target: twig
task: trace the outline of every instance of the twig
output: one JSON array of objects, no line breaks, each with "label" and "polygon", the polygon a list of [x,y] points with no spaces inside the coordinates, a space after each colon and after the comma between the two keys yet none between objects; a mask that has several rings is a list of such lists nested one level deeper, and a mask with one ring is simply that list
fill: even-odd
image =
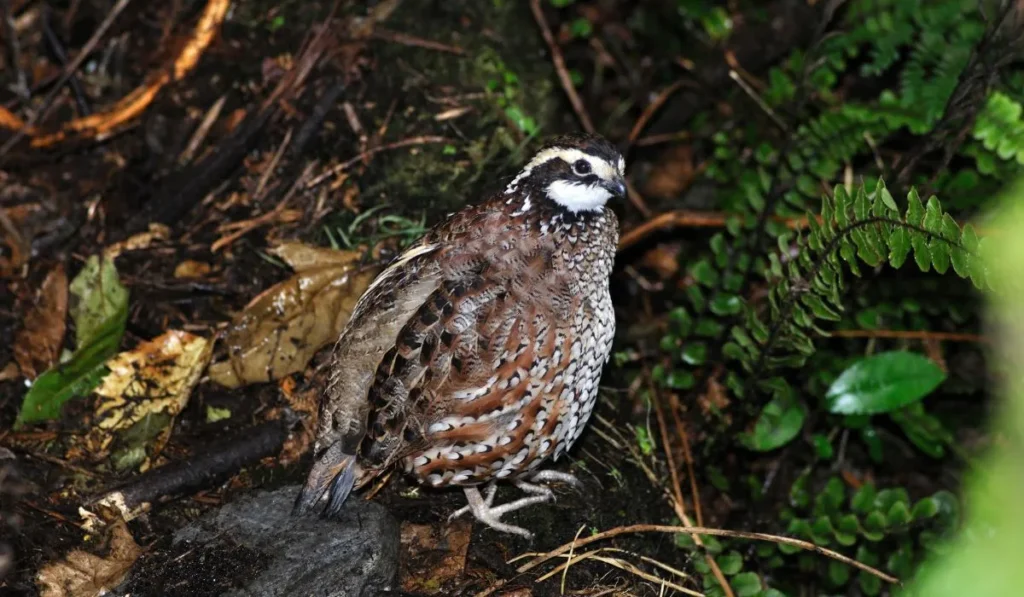
[{"label": "twig", "polygon": [[[650,382],[651,377],[647,376],[648,385],[655,408],[657,420],[664,450],[672,482],[673,507],[681,521],[688,526],[692,526],[692,522],[685,511],[678,471],[670,442],[666,423],[660,399]],[[712,554],[705,552],[704,556],[714,576],[727,597],[735,597],[734,593]],[[703,547],[704,541],[700,535],[695,533],[690,535],[698,546]]]},{"label": "twig", "polygon": [[745,82],[736,70],[730,68],[729,77],[738,84],[743,91],[761,108],[782,131],[786,133],[790,132],[789,128],[776,114],[771,108],[750,85]]},{"label": "twig", "polygon": [[[96,139],[102,139],[125,126],[148,108],[159,92],[166,85],[182,78],[192,70],[213,40],[230,7],[230,0],[209,0],[194,29],[192,35],[172,62],[149,77],[145,83],[135,89],[108,109],[67,122],[57,132],[45,133],[34,126],[44,113],[41,109],[31,121],[18,127],[8,126],[11,122],[7,115],[0,114],[0,125],[20,129],[0,150],[1,156],[26,134],[32,137],[31,144],[32,148],[45,148],[74,137],[91,135]],[[65,84],[67,73],[74,73],[92,48],[87,44],[73,61],[50,93],[54,94]],[[110,20],[131,0],[120,0],[106,20]],[[97,41],[103,27],[93,35]]]},{"label": "twig", "polygon": [[887,330],[836,330],[829,333],[829,337],[856,338],[887,338],[960,342],[989,343],[990,339],[978,334],[929,331]]},{"label": "twig", "polygon": [[629,133],[628,140],[630,145],[635,143],[653,116],[665,103],[673,94],[683,86],[684,81],[679,80],[660,92],[650,104],[646,106]]},{"label": "twig", "polygon": [[677,396],[673,393],[672,403],[669,410],[672,414],[677,435],[680,437],[683,449],[684,458],[690,483],[691,497],[698,526],[703,526],[704,522],[702,511],[702,503],[699,490],[697,483],[691,447],[688,436],[682,424],[678,411],[679,405]]},{"label": "twig", "polygon": [[27,134],[31,136],[36,124],[46,117],[53,106],[55,99],[69,79],[78,69],[84,61],[93,51],[117,17],[127,6],[131,0],[118,0],[93,34],[71,62],[65,65],[61,76],[44,99],[42,108],[35,112],[32,116],[0,149],[0,156],[4,155],[19,141]]},{"label": "twig", "polygon": [[[58,37],[52,26],[51,13],[48,6],[42,20],[44,38],[48,47],[60,63],[62,67],[66,67],[68,62],[68,58],[66,50]],[[80,116],[85,116],[91,114],[91,109],[81,86],[78,76],[72,72],[69,76],[67,82],[75,101]]]},{"label": "twig", "polygon": [[626,179],[627,195],[629,200],[645,218],[650,218],[652,214],[651,210],[646,204],[645,200],[629,179]]},{"label": "twig", "polygon": [[574,545],[577,549],[591,543],[620,535],[651,532],[664,533],[678,533],[720,536],[769,542],[793,546],[825,556],[868,573],[892,584],[900,584],[899,579],[842,554],[806,541],[770,534],[701,527],[643,524],[618,527],[565,544],[517,568],[517,572],[522,574],[553,558],[568,552]]},{"label": "twig", "polygon": [[157,500],[177,497],[202,488],[213,486],[242,468],[278,452],[287,437],[289,420],[272,421],[247,429],[196,452],[194,457],[166,465],[146,472],[117,488],[107,491],[86,505],[116,508],[126,521],[130,520],[149,504]]},{"label": "twig", "polygon": [[[714,212],[683,210],[678,210],[670,212],[662,213],[624,234],[620,240],[619,247],[620,251],[630,248],[652,233],[671,228],[720,228],[725,226],[728,218],[727,214],[723,212]],[[793,229],[804,229],[807,225],[807,220],[803,217],[790,218],[773,216],[773,221],[782,223]]]},{"label": "twig", "polygon": [[466,54],[465,50],[460,47],[418,37],[409,34],[382,29],[379,29],[374,32],[373,37],[381,40],[408,46],[417,47],[449,53],[461,56]]},{"label": "twig", "polygon": [[186,165],[191,162],[214,124],[218,118],[226,102],[228,96],[225,94],[220,96],[208,110],[188,141],[185,148],[178,157],[177,161],[179,165]]},{"label": "twig", "polygon": [[9,55],[9,63],[15,71],[15,82],[11,87],[15,94],[23,99],[28,99],[30,95],[26,75],[21,66],[21,56],[20,45],[18,41],[13,12],[11,6],[11,0],[2,0],[2,13],[4,33],[7,43]]},{"label": "twig", "polygon": [[541,31],[543,37],[550,50],[552,61],[561,84],[571,104],[585,131],[589,133],[595,133],[595,128],[573,84],[560,49],[544,16],[539,0],[530,0],[531,11]]},{"label": "twig", "polygon": [[322,173],[307,183],[306,189],[318,186],[331,177],[342,173],[353,165],[378,153],[406,147],[435,143],[448,143],[453,141],[446,137],[431,135],[408,138],[384,145],[369,148],[364,152],[337,165]]}]

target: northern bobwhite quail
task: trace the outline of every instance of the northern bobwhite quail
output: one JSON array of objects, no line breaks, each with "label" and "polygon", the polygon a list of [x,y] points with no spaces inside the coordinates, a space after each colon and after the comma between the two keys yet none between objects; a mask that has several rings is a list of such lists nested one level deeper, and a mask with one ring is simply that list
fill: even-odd
[{"label": "northern bobwhite quail", "polygon": [[[618,238],[617,218],[605,202],[625,194],[623,158],[611,143],[596,135],[574,134],[551,139],[499,194],[451,215],[393,261],[363,294],[335,347],[327,389],[321,404],[314,465],[295,505],[295,513],[309,512],[329,492],[326,514],[336,513],[350,494],[393,466],[400,466],[422,484],[434,487],[463,486],[469,505],[452,516],[467,512],[497,530],[529,536],[526,530],[499,521],[504,514],[554,497],[544,481],[576,482],[570,474],[536,470],[547,459],[557,460],[579,437],[595,405],[601,371],[610,353],[616,323],[608,287]],[[492,506],[496,480],[509,479],[530,495],[501,506]],[[485,499],[477,486],[488,484]]]}]

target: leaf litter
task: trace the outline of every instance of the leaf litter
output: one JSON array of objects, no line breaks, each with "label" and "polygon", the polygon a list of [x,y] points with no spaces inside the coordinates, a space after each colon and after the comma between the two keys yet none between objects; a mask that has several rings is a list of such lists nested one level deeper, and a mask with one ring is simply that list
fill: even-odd
[{"label": "leaf litter", "polygon": [[252,383],[273,381],[304,369],[317,351],[336,340],[350,316],[358,300],[376,275],[378,268],[361,265],[362,252],[346,251],[289,242],[276,246],[271,252],[296,270],[294,276],[267,289],[251,301],[235,319],[226,334],[227,359],[210,365],[209,378],[221,385],[232,388]]},{"label": "leaf litter", "polygon": [[69,358],[49,369],[39,376],[26,394],[15,423],[16,427],[57,418],[64,403],[75,397],[88,394],[103,378],[106,373],[105,363],[117,350],[125,329],[128,313],[128,292],[120,281],[112,259],[92,256],[69,286],[74,299],[69,310],[76,329],[76,346]]},{"label": "leaf litter", "polygon": [[68,307],[68,280],[63,264],[58,264],[47,275],[36,295],[34,303],[25,317],[23,326],[15,339],[14,356],[22,375],[32,381],[56,363],[59,357],[66,329],[66,319]]},{"label": "leaf litter", "polygon": [[110,456],[115,469],[122,470],[139,466],[142,471],[148,469],[168,438],[175,418],[185,407],[193,390],[210,360],[213,344],[204,337],[177,330],[170,330],[156,338],[141,343],[133,349],[119,353],[105,364],[110,372],[95,391],[98,398],[93,422],[82,446],[74,447],[72,456],[80,456],[83,448],[92,459],[104,459]]},{"label": "leaf litter", "polygon": [[49,564],[41,568],[37,576],[37,582],[41,597],[92,597],[104,594],[122,581],[142,552],[142,548],[136,542],[129,531],[125,522],[120,521],[111,528],[108,552],[106,556],[100,556],[81,550],[73,550],[63,560]]}]

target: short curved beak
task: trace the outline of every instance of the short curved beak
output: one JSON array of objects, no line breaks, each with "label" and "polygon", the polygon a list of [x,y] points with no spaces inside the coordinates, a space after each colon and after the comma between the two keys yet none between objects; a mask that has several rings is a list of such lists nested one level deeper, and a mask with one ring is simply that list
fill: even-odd
[{"label": "short curved beak", "polygon": [[627,189],[624,179],[616,177],[616,178],[604,184],[605,188],[614,196],[618,198],[622,198],[626,197]]}]

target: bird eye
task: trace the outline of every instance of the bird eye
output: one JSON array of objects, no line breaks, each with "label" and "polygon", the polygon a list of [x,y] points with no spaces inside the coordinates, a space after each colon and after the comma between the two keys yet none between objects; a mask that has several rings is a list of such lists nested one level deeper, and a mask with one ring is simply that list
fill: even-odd
[{"label": "bird eye", "polygon": [[591,173],[592,169],[590,164],[586,159],[581,159],[576,161],[573,165],[573,170],[575,174],[580,176],[585,175]]}]

